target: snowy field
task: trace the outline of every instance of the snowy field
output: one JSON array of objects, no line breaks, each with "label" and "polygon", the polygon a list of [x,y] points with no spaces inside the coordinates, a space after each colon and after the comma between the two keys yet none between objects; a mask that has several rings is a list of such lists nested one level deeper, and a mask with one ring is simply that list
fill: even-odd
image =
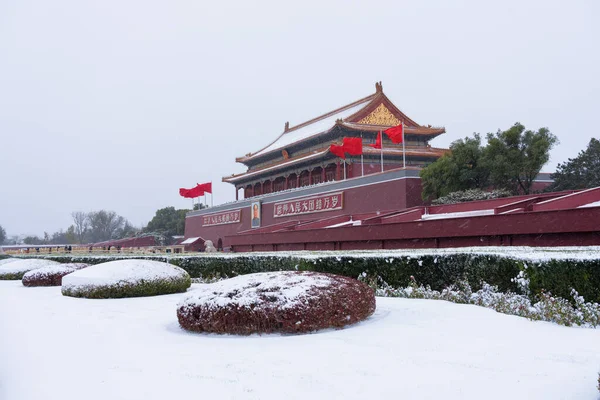
[{"label": "snowy field", "polygon": [[[497,313],[489,309],[440,301],[378,298],[377,311],[366,321],[345,329],[300,336],[271,335],[244,337],[191,334],[180,330],[176,317],[176,304],[185,294],[130,299],[92,300],[61,296],[59,287],[27,288],[18,281],[0,281],[0,399],[9,400],[220,399],[567,399],[600,399],[596,386],[600,362],[600,329],[570,328]],[[195,283],[188,293],[202,286]]]}]

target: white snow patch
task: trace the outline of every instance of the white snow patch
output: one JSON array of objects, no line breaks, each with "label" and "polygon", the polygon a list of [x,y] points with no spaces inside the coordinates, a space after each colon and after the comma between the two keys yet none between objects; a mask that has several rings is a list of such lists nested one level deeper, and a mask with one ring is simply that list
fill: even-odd
[{"label": "white snow patch", "polygon": [[79,270],[64,277],[62,281],[62,287],[70,289],[117,285],[122,284],[133,284],[142,281],[155,281],[172,278],[180,278],[187,274],[183,269],[164,262],[148,260],[141,260],[132,259],[128,260],[120,260],[103,263]]},{"label": "white snow patch", "polygon": [[357,112],[365,106],[366,102],[361,102],[360,104],[349,108],[298,129],[292,130],[282,135],[274,142],[264,149],[251,156],[254,157],[274,150],[282,148],[292,143],[308,138],[312,136],[329,130],[334,127],[337,120],[349,117]]},{"label": "white snow patch", "polygon": [[578,207],[579,208],[599,207],[600,207],[600,201],[596,201],[596,202],[589,203]]},{"label": "white snow patch", "polygon": [[192,237],[187,239],[180,243],[182,244],[182,245],[194,243],[197,240],[201,238],[199,237]]},{"label": "white snow patch", "polygon": [[2,265],[10,263],[19,260],[15,258],[6,258],[8,259],[4,259],[0,260],[0,266],[2,266]]},{"label": "white snow patch", "polygon": [[360,226],[362,222],[362,221],[359,220],[355,221],[349,220],[351,221],[347,221],[332,225],[325,227],[326,228],[331,228],[347,226]]},{"label": "white snow patch", "polygon": [[65,264],[51,265],[36,269],[28,272],[24,274],[23,279],[37,279],[45,277],[50,275],[54,275],[66,273],[70,273],[87,267],[87,264],[76,264],[71,263]]},{"label": "white snow patch", "polygon": [[324,288],[332,285],[333,281],[328,276],[284,271],[278,272],[259,273],[244,275],[210,284],[202,290],[195,291],[181,302],[179,306],[194,306],[205,305],[219,307],[232,305],[241,306],[260,305],[265,303],[264,295],[274,299],[268,304],[275,304],[279,307],[288,308],[312,296],[309,292],[311,288]]},{"label": "white snow patch", "polygon": [[51,265],[59,265],[59,263],[55,261],[48,260],[42,259],[18,259],[18,260],[0,265],[0,274],[13,274],[18,273],[25,272],[36,269],[46,266]]},{"label": "white snow patch", "polygon": [[452,218],[462,218],[476,216],[480,216],[493,215],[495,210],[474,210],[476,211],[457,212],[449,213],[427,214],[422,215],[421,219],[424,220],[449,219]]}]

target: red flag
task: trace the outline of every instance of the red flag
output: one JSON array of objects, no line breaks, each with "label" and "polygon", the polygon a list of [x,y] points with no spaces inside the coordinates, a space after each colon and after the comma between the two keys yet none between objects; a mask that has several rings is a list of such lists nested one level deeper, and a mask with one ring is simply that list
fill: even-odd
[{"label": "red flag", "polygon": [[370,147],[377,149],[381,149],[382,147],[382,142],[381,131],[379,131],[377,136],[375,144],[369,144]]},{"label": "red flag", "polygon": [[197,184],[197,186],[204,192],[211,193],[212,195],[212,182],[207,182],[209,183]]},{"label": "red flag", "polygon": [[343,159],[345,159],[345,157],[344,146],[337,145],[333,144],[331,144],[330,148],[330,152],[335,155]]},{"label": "red flag", "polygon": [[351,155],[360,155],[363,153],[362,148],[362,138],[344,138],[343,141],[343,147],[344,151]]},{"label": "red flag", "polygon": [[404,128],[402,123],[400,125],[390,128],[384,131],[386,133],[393,143],[402,143],[403,141],[403,132]]},{"label": "red flag", "polygon": [[204,195],[204,191],[200,188],[200,185],[197,185],[197,186],[191,189],[179,188],[179,192],[182,197],[189,198],[195,198]]}]

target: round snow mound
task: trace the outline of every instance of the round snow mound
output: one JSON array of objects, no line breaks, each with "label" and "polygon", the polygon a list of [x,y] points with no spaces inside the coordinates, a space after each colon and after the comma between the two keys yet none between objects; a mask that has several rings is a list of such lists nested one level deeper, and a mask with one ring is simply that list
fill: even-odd
[{"label": "round snow mound", "polygon": [[62,294],[67,296],[93,298],[115,298],[149,296],[183,292],[191,285],[191,278],[185,270],[167,263],[148,260],[118,260],[94,265],[74,272],[62,278]]},{"label": "round snow mound", "polygon": [[38,286],[61,286],[62,280],[64,276],[80,269],[86,268],[90,264],[76,263],[66,263],[68,264],[51,265],[30,271],[24,274],[22,280],[23,285],[31,287]]},{"label": "round snow mound", "polygon": [[19,260],[20,259],[12,258],[5,258],[0,260],[0,266],[4,265],[5,264]]},{"label": "round snow mound", "polygon": [[42,259],[19,259],[14,261],[0,265],[0,280],[21,280],[23,276],[26,272],[50,265],[60,265],[59,263],[54,261]]},{"label": "round snow mound", "polygon": [[375,311],[376,304],[373,290],[365,284],[354,279],[330,274],[311,272],[285,272],[258,273],[240,276],[208,285],[188,296],[178,304],[177,314],[180,326],[189,331],[236,334],[269,333],[277,332],[288,333],[304,333],[329,328],[339,328],[365,319]]}]

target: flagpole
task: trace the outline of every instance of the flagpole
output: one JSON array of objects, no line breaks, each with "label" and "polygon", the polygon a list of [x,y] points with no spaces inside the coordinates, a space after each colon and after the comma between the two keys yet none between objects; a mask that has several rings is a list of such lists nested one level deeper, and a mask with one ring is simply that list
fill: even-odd
[{"label": "flagpole", "polygon": [[[214,205],[214,199],[212,191],[211,190],[211,207],[215,206]],[[211,189],[212,190],[212,186]]]},{"label": "flagpole", "polygon": [[379,131],[380,147],[381,163],[381,172],[383,172],[384,171],[383,166],[383,140],[382,131]]},{"label": "flagpole", "polygon": [[344,180],[346,180],[346,162],[345,160],[343,161],[344,167]]},{"label": "flagpole", "polygon": [[206,192],[204,192],[204,203],[207,207],[206,195]]},{"label": "flagpole", "polygon": [[[361,176],[364,176],[364,160],[363,155],[362,148],[361,149]],[[363,135],[361,132],[361,147],[362,147],[362,143]]]},{"label": "flagpole", "polygon": [[405,142],[404,137],[405,139],[404,132],[405,128],[404,123],[402,120],[402,135],[403,153],[403,168],[406,168],[405,148]]}]

